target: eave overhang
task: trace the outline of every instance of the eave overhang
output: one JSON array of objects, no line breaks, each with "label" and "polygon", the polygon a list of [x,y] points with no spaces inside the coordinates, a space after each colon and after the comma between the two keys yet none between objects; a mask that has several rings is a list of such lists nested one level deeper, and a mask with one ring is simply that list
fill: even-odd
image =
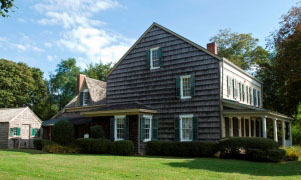
[{"label": "eave overhang", "polygon": [[124,115],[132,115],[149,114],[155,114],[158,112],[154,110],[142,109],[124,109],[120,110],[111,110],[97,111],[87,112],[83,112],[80,114],[86,117],[94,117],[107,116]]}]

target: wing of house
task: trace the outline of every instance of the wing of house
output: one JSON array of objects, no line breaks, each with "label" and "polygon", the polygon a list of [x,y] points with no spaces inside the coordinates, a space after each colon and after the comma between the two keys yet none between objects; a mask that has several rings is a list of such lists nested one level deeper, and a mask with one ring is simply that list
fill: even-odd
[{"label": "wing of house", "polygon": [[0,148],[33,148],[33,139],[40,137],[40,133],[41,121],[32,111],[29,107],[23,107],[21,108],[6,108],[0,109]]},{"label": "wing of house", "polygon": [[[142,152],[147,141],[159,139],[166,141],[215,141],[227,136],[248,136],[269,137],[274,134],[274,139],[278,141],[277,129],[281,126],[283,134],[280,141],[284,145],[290,145],[291,141],[290,128],[291,118],[286,116],[263,109],[262,90],[262,83],[226,59],[218,56],[216,43],[209,43],[206,49],[166,28],[154,22],[115,65],[109,75],[106,84],[101,91],[97,89],[94,94],[98,94],[99,99],[90,104],[91,94],[84,93],[91,92],[90,88],[100,87],[100,85],[86,86],[79,83],[80,93],[73,101],[69,103],[59,116],[67,116],[73,113],[77,116],[91,118],[90,126],[98,123],[104,127],[106,137],[115,140],[121,140],[128,139],[134,142],[137,152]],[[274,130],[269,130],[268,123],[274,123]],[[79,76],[79,81],[86,78]]]}]

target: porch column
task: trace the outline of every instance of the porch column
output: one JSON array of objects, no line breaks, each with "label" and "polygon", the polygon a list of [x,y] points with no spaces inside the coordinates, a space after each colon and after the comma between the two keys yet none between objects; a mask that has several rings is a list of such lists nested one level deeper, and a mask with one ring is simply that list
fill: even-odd
[{"label": "porch column", "polygon": [[232,117],[229,117],[230,126],[229,133],[230,137],[233,137],[233,122]]},{"label": "porch column", "polygon": [[249,121],[249,137],[251,137],[252,128],[251,127],[251,117],[247,118],[249,119],[248,123]]},{"label": "porch column", "polygon": [[238,119],[238,123],[239,137],[241,137],[242,136],[241,131],[241,117],[237,117]]},{"label": "porch column", "polygon": [[274,141],[278,142],[278,138],[277,129],[277,119],[273,119],[273,129],[274,137]]},{"label": "porch column", "polygon": [[285,141],[285,126],[284,128],[285,124],[285,121],[281,121],[282,123],[282,146],[285,147],[286,146]]},{"label": "porch column", "polygon": [[254,124],[254,130],[253,128],[254,137],[256,137],[256,119],[255,117]]},{"label": "porch column", "polygon": [[263,138],[267,138],[266,125],[266,117],[262,117],[262,132]]},{"label": "porch column", "polygon": [[289,131],[290,135],[290,146],[292,146],[292,132],[291,125],[292,123],[290,121],[289,125],[289,129],[290,133]]},{"label": "porch column", "polygon": [[222,133],[222,138],[226,137],[226,133],[225,124],[225,117],[222,117],[221,127]]},{"label": "porch column", "polygon": [[244,135],[242,136],[246,137],[246,119],[245,118],[243,119],[244,123]]}]

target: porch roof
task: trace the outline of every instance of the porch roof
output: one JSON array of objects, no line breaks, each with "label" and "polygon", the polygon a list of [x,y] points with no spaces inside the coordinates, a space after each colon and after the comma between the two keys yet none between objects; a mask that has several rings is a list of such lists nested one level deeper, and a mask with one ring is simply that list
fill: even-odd
[{"label": "porch roof", "polygon": [[80,114],[86,117],[109,116],[120,115],[130,115],[149,114],[156,114],[157,112],[157,111],[148,106],[143,105],[138,103],[131,103],[127,104],[117,104],[99,108],[86,112],[83,112]]},{"label": "porch roof", "polygon": [[232,109],[223,110],[223,115],[226,116],[246,116],[265,117],[270,118],[287,121],[291,121],[294,119],[290,117],[279,113],[270,111],[266,109],[255,107],[249,105],[245,105],[240,103],[228,100],[223,100],[223,104],[224,106],[234,108]]},{"label": "porch roof", "polygon": [[42,126],[52,126],[56,124],[58,122],[63,120],[67,120],[73,124],[76,125],[88,124],[90,123],[92,119],[91,118],[81,117],[58,117],[60,118],[56,118],[48,120],[42,122]]}]

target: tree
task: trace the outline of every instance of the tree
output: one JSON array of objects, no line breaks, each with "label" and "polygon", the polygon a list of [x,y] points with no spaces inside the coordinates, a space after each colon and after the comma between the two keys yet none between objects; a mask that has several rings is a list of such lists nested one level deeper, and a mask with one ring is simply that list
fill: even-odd
[{"label": "tree", "polygon": [[85,69],[83,73],[87,76],[91,78],[97,79],[100,80],[105,81],[107,80],[107,76],[110,71],[112,67],[112,63],[105,64],[99,63],[94,63],[96,64],[90,63],[86,69]]},{"label": "tree", "polygon": [[14,6],[13,4],[14,0],[0,0],[1,5],[0,8],[0,15],[3,17],[7,17],[8,15],[9,10]]},{"label": "tree", "polygon": [[57,65],[57,69],[55,70],[56,74],[51,74],[50,77],[50,87],[54,100],[58,106],[59,110],[63,108],[72,98],[74,98],[77,93],[77,75],[80,74],[80,68],[76,66],[76,61],[74,58],[70,58],[66,60],[62,60],[60,64]]},{"label": "tree", "polygon": [[56,123],[53,127],[51,135],[52,135],[52,139],[56,142],[62,145],[67,145],[71,143],[73,139],[73,134],[74,128],[72,123],[65,119],[62,120]]},{"label": "tree", "polygon": [[268,62],[270,60],[268,59],[269,53],[265,49],[260,46],[257,45],[258,41],[260,41],[256,38],[252,38],[252,34],[239,34],[235,32],[231,32],[230,29],[223,29],[225,30],[220,30],[218,34],[210,38],[210,41],[215,42],[217,43],[218,47],[218,55],[219,55],[226,58],[243,69],[245,70],[249,70],[254,67],[257,68],[261,65],[260,64]]},{"label": "tree", "polygon": [[28,67],[25,63],[17,63],[3,59],[0,59],[0,107],[4,107],[8,108],[13,107],[20,107],[29,106],[31,107],[39,103],[42,98],[46,96],[46,87],[43,80],[43,73],[40,69]]},{"label": "tree", "polygon": [[[274,100],[272,105],[274,109],[285,114],[293,116],[297,115],[297,110],[298,106],[301,102],[301,36],[301,2],[300,4],[291,8],[286,15],[281,16],[280,28],[276,31],[271,34],[270,39],[268,45],[275,53],[271,66],[271,73],[270,75],[273,79],[273,84],[272,86],[276,88],[276,94],[269,96],[274,96]],[[279,104],[274,102],[280,98]]]}]

